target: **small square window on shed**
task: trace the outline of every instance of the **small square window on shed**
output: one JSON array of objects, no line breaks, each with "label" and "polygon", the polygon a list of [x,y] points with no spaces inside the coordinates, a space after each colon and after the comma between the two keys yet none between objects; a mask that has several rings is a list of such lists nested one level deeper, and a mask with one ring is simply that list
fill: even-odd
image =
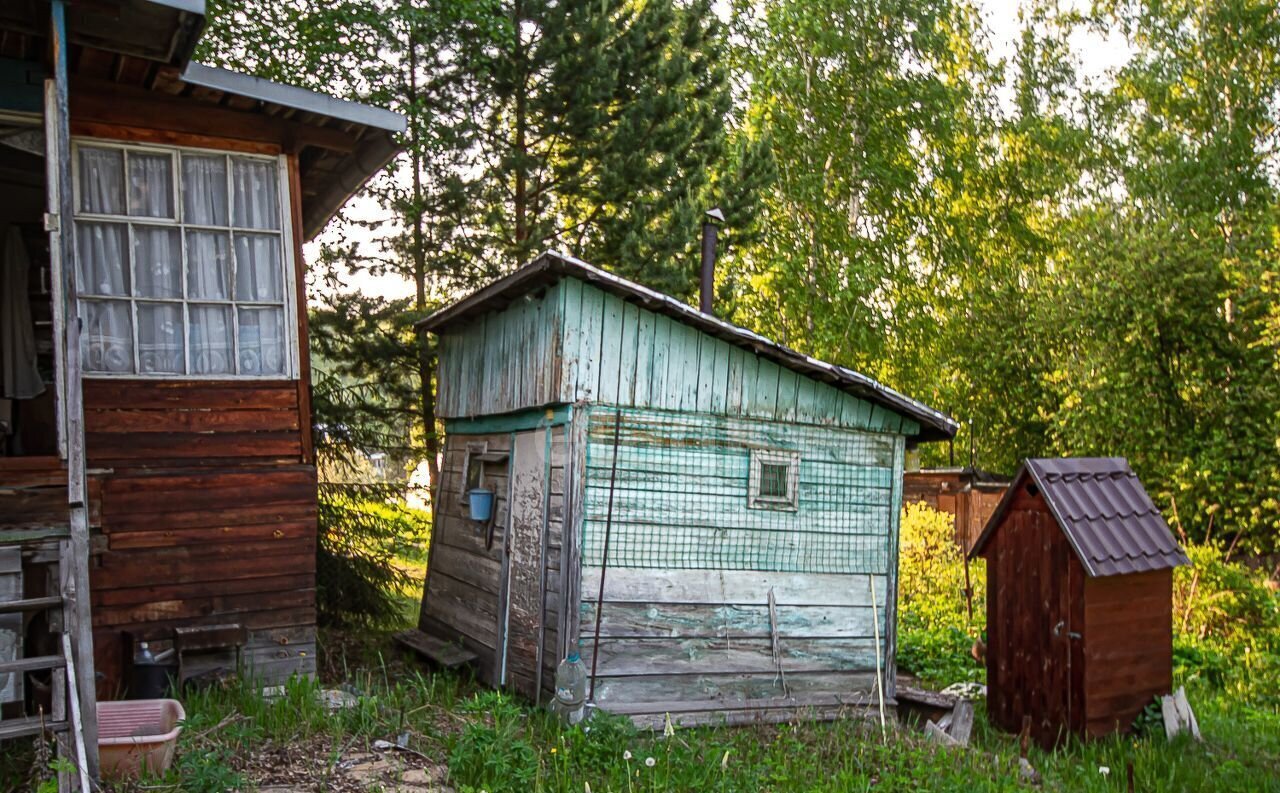
[{"label": "small square window on shed", "polygon": [[799,454],[794,452],[769,450],[752,450],[750,461],[748,496],[748,507],[759,509],[776,509],[792,511],[798,509],[798,485],[800,461]]}]

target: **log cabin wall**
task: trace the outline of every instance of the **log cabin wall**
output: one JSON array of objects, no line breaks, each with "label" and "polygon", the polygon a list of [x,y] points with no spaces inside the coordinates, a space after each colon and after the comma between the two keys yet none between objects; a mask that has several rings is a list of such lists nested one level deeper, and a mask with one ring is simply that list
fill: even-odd
[{"label": "log cabin wall", "polygon": [[[289,214],[284,220],[291,232],[297,331],[297,378],[213,380],[204,379],[84,377],[84,401],[87,460],[95,486],[101,491],[101,544],[90,573],[96,659],[102,697],[121,696],[132,650],[128,639],[171,639],[173,627],[241,624],[250,634],[242,656],[251,674],[268,684],[315,671],[317,478],[311,439],[310,382],[298,159],[286,156]],[[92,91],[72,89],[72,135],[108,140],[277,156],[284,151],[278,126],[220,108],[176,107],[142,96],[115,103]],[[213,128],[227,137],[196,133]]]},{"label": "log cabin wall", "polygon": [[1087,731],[1094,736],[1127,730],[1144,708],[1156,697],[1172,691],[1172,570],[1166,569],[1129,575],[1088,578],[1084,584],[1084,644],[1085,672],[1083,680]]},{"label": "log cabin wall", "polygon": [[90,569],[96,668],[104,676],[102,695],[118,697],[131,650],[126,636],[169,638],[174,627],[239,623],[250,632],[243,656],[253,674],[270,682],[315,671],[315,606],[316,470],[302,454],[302,426],[295,382],[84,380],[88,464],[101,491],[101,530],[105,546]]}]

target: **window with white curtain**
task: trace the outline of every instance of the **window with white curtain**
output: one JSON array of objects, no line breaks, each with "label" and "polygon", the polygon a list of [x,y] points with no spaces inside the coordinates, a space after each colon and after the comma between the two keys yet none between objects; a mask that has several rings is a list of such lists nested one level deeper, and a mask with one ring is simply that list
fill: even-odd
[{"label": "window with white curtain", "polygon": [[200,150],[119,145],[84,141],[75,145],[76,237],[84,370],[88,373],[129,375],[211,377],[266,377],[291,375],[295,340],[290,314],[289,257],[278,159]]}]

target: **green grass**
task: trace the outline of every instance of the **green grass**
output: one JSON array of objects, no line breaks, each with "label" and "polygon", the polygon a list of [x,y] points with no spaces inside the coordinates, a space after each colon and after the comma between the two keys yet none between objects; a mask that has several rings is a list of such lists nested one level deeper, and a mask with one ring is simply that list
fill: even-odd
[{"label": "green grass", "polygon": [[[316,701],[318,682],[293,681],[283,699],[265,703],[252,686],[241,684],[188,697],[185,703],[189,716],[174,770],[163,779],[144,780],[145,790],[205,792],[252,788],[256,756],[311,746],[316,765],[331,767],[346,754],[367,749],[372,741],[409,733],[409,746],[450,769],[449,783],[461,793],[516,791],[542,793],[639,793],[643,791],[960,791],[965,792],[1025,790],[1017,772],[1017,739],[988,728],[980,708],[972,749],[961,751],[938,748],[904,727],[883,740],[877,723],[855,718],[835,722],[734,728],[676,729],[673,735],[635,731],[626,720],[604,716],[592,719],[586,727],[563,730],[551,716],[508,695],[483,689],[464,675],[426,672],[415,660],[398,653],[383,634],[363,641],[329,642],[343,648],[328,674],[345,679],[347,689],[361,694],[357,707],[332,714]],[[1133,764],[1136,791],[1280,791],[1280,713],[1234,706],[1226,698],[1198,688],[1190,693],[1207,740],[1201,745],[1184,738],[1171,744],[1162,737],[1118,737],[1086,743],[1074,741],[1050,754],[1031,748],[1029,760],[1043,776],[1046,791],[1124,791],[1127,764]]]}]

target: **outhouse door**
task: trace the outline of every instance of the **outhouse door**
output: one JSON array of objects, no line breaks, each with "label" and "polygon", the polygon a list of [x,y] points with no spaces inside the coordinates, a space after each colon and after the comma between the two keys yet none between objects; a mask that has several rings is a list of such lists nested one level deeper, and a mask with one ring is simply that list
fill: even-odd
[{"label": "outhouse door", "polygon": [[510,529],[507,535],[503,604],[506,620],[502,681],[509,687],[535,700],[539,683],[537,672],[540,661],[538,648],[543,631],[542,620],[545,613],[546,578],[543,560],[545,549],[545,530],[547,523],[549,471],[548,461],[549,429],[515,432],[510,466],[511,478]]}]

